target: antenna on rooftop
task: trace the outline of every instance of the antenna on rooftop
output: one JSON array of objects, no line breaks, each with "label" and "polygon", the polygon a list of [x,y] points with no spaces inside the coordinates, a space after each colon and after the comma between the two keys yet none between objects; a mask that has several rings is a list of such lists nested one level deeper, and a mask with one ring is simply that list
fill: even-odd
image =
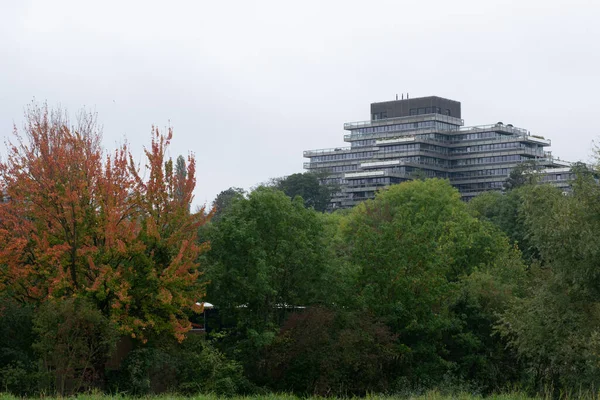
[{"label": "antenna on rooftop", "polygon": [[396,100],[398,100],[398,95],[396,93]]},{"label": "antenna on rooftop", "polygon": [[409,99],[409,93],[407,93],[407,99]]}]

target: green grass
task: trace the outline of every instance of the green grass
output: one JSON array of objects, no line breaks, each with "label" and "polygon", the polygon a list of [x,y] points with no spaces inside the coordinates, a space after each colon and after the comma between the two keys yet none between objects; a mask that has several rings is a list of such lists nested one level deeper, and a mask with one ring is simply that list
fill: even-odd
[{"label": "green grass", "polygon": [[[247,396],[226,397],[208,394],[201,394],[192,396],[172,395],[167,394],[136,397],[121,395],[91,394],[82,394],[75,396],[68,397],[68,399],[79,400],[194,400],[219,400],[223,399],[234,400],[334,400],[338,399],[343,400],[542,400],[551,399],[551,397],[532,397],[518,392],[485,396],[475,395],[467,393],[462,393],[450,395],[441,393],[438,391],[431,391],[424,394],[418,395],[368,395],[365,397],[341,398],[328,397],[303,397],[287,394],[270,394]],[[584,392],[586,393],[564,393],[559,396],[559,400],[576,399],[593,399],[600,400],[600,393]],[[16,396],[0,392],[0,400],[20,400],[21,398]],[[57,399],[65,400],[65,397],[61,398],[56,396],[43,396],[39,395],[31,398],[50,400]]]},{"label": "green grass", "polygon": [[[486,397],[474,396],[466,393],[454,395],[446,395],[433,391],[423,395],[413,396],[397,396],[369,395],[361,399],[368,400],[470,400],[479,399],[502,400],[529,400],[536,399],[519,393],[494,395]],[[224,397],[213,395],[199,395],[186,397],[177,395],[167,395],[149,396],[138,398],[133,398],[128,396],[116,395],[87,394],[71,397],[72,399],[83,400],[116,400],[139,399],[166,400],[215,400],[224,399]],[[326,398],[318,397],[298,397],[293,395],[283,394],[271,394],[267,395],[260,395],[228,398],[234,400],[323,400]],[[16,400],[20,398],[7,394],[0,393],[0,400]],[[57,397],[50,396],[42,398],[50,400]],[[575,396],[574,399],[580,396]]]}]

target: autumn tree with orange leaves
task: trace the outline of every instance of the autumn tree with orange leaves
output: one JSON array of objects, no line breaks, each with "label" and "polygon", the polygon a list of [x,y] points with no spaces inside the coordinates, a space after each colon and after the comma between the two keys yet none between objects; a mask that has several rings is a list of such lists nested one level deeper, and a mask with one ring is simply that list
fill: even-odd
[{"label": "autumn tree with orange leaves", "polygon": [[27,109],[25,126],[22,131],[14,129],[15,140],[7,144],[8,156],[0,164],[0,183],[4,202],[0,206],[0,290],[21,302],[42,303],[50,299],[71,298],[88,298],[126,334],[145,341],[151,334],[170,333],[180,340],[190,328],[189,313],[201,311],[197,303],[204,297],[204,287],[199,281],[198,257],[209,245],[197,245],[197,230],[208,220],[204,208],[195,213],[189,212],[195,181],[195,159],[188,155],[185,172],[175,171],[172,160],[166,158],[165,153],[172,138],[172,129],[163,134],[153,126],[151,146],[145,150],[146,164],[142,166],[135,163],[126,144],[111,154],[105,154],[101,144],[101,133],[94,114],[82,112],[73,127],[64,112],[33,104]]}]

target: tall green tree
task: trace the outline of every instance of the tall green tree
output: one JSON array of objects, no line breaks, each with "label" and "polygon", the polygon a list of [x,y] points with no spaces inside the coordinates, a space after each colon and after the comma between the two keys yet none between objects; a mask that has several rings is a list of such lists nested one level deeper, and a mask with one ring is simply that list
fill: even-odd
[{"label": "tall green tree", "polygon": [[524,185],[504,193],[493,191],[486,192],[479,195],[474,198],[468,203],[468,207],[474,216],[483,220],[491,222],[506,234],[510,239],[512,244],[517,245],[521,252],[525,262],[530,263],[539,258],[539,252],[535,244],[531,241],[528,229],[525,222],[524,207],[524,197],[533,189],[533,185]]},{"label": "tall green tree", "polygon": [[220,220],[211,226],[207,234],[211,244],[211,251],[207,254],[209,266],[206,276],[210,283],[207,289],[209,300],[218,306],[222,315],[234,317],[241,329],[249,329],[258,332],[277,328],[290,309],[299,306],[306,306],[322,300],[320,282],[327,269],[326,246],[323,236],[323,223],[318,213],[305,207],[300,198],[291,199],[281,192],[272,188],[260,187],[245,197],[234,202]]},{"label": "tall green tree", "polygon": [[222,215],[227,211],[233,202],[237,199],[244,198],[246,192],[243,189],[235,187],[232,187],[220,192],[215,199],[212,204],[213,211],[214,215],[213,216],[212,221],[215,222],[221,219]]},{"label": "tall green tree", "polygon": [[508,191],[527,185],[533,184],[538,181],[538,177],[536,174],[536,170],[537,170],[535,161],[526,161],[519,164],[511,170],[508,177],[504,183],[504,189]]},{"label": "tall green tree", "polygon": [[591,174],[581,174],[574,180],[572,194],[565,196],[559,189],[549,186],[533,187],[524,198],[524,214],[530,239],[539,250],[541,262],[533,265],[530,273],[531,279],[528,295],[514,302],[513,306],[504,314],[499,329],[529,367],[531,387],[540,390],[551,388],[557,391],[574,390],[595,390],[600,384],[600,312],[600,234],[600,188]]},{"label": "tall green tree", "polygon": [[290,197],[301,196],[307,208],[313,208],[317,211],[325,211],[329,204],[332,193],[336,190],[335,186],[323,184],[322,181],[324,177],[310,172],[293,174],[284,178],[276,180],[276,187]]},{"label": "tall green tree", "polygon": [[186,180],[187,176],[187,170],[185,158],[181,155],[179,155],[176,160],[175,167],[175,183],[176,181],[174,197],[179,201],[185,201],[185,188],[183,184]]},{"label": "tall green tree", "polygon": [[[399,344],[404,347],[405,370],[401,373],[414,382],[432,383],[448,373],[455,372],[458,365],[468,364],[464,357],[470,351],[484,354],[487,350],[481,340],[487,333],[469,333],[467,318],[455,313],[466,292],[475,299],[472,305],[483,299],[484,290],[475,290],[481,285],[494,280],[494,276],[505,270],[511,271],[511,276],[518,276],[524,269],[517,251],[511,248],[505,236],[490,224],[478,220],[470,215],[458,192],[445,181],[436,178],[423,181],[413,181],[393,186],[377,195],[374,201],[367,201],[354,208],[350,215],[345,231],[350,248],[350,258],[357,267],[356,291],[362,302],[362,307],[385,321],[395,334],[399,334]],[[480,322],[489,333],[494,322],[494,310],[505,306],[505,298],[490,303],[485,312],[485,320]],[[476,312],[481,313],[482,306],[478,304]],[[462,313],[473,312],[462,307]]]}]

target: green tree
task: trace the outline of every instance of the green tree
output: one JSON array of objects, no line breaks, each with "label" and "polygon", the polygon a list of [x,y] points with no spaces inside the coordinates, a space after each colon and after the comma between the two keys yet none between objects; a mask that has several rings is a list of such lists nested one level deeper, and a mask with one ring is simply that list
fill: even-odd
[{"label": "green tree", "polygon": [[214,222],[220,220],[223,215],[229,208],[236,199],[240,199],[244,197],[246,193],[243,189],[235,187],[231,187],[226,190],[220,192],[215,199],[212,204],[214,214],[212,220]]},{"label": "green tree", "polygon": [[508,386],[516,384],[522,378],[524,366],[515,350],[507,345],[508,341],[496,333],[496,326],[500,322],[499,315],[505,312],[517,298],[523,298],[526,288],[526,271],[519,259],[518,251],[508,249],[500,254],[490,267],[478,269],[462,279],[457,301],[449,306],[456,319],[456,326],[460,328],[452,330],[444,341],[447,353],[445,358],[453,363],[453,373],[457,381],[468,383],[472,389],[486,393],[502,391]]},{"label": "green tree", "polygon": [[257,315],[266,321],[280,323],[286,306],[304,306],[315,301],[314,293],[327,261],[324,256],[325,243],[322,237],[323,225],[317,213],[304,207],[300,199],[290,199],[281,192],[270,188],[260,187],[246,197],[236,201],[218,223],[212,226],[209,233],[211,248],[207,255],[210,263],[206,278],[210,281],[207,297],[221,309],[232,313],[242,311],[247,314],[246,310]]},{"label": "green tree", "polygon": [[248,367],[257,363],[259,351],[272,340],[278,328],[288,314],[295,309],[322,301],[320,294],[327,292],[322,288],[322,278],[326,273],[328,264],[325,241],[323,237],[323,223],[318,213],[311,209],[307,209],[299,197],[291,199],[282,192],[271,188],[259,187],[246,198],[241,198],[233,203],[221,219],[207,228],[207,236],[211,243],[211,249],[207,256],[207,299],[218,307],[222,323],[234,330],[230,341],[222,343],[226,351],[237,351],[237,357]]},{"label": "green tree", "polygon": [[[362,301],[362,307],[385,321],[394,333],[398,334],[400,343],[404,349],[405,368],[401,373],[413,382],[433,383],[465,362],[463,355],[468,354],[467,349],[485,354],[485,346],[480,339],[486,335],[480,332],[470,336],[471,343],[461,343],[457,340],[465,337],[466,319],[455,314],[465,290],[466,280],[476,272],[493,276],[505,268],[517,277],[523,270],[519,253],[511,248],[505,236],[490,224],[478,220],[470,215],[458,192],[445,181],[436,178],[423,181],[413,181],[393,186],[377,195],[374,201],[363,202],[352,210],[345,230],[352,262],[358,267],[356,290]],[[494,307],[485,310],[487,318],[483,323],[489,333],[494,322]],[[479,301],[484,290],[472,290],[468,292]],[[505,303],[497,300],[498,308]]]},{"label": "green tree", "polygon": [[564,196],[559,189],[548,186],[533,187],[524,198],[524,215],[531,241],[539,249],[540,263],[532,267],[530,274],[531,282],[527,296],[516,301],[503,315],[499,330],[510,341],[510,345],[528,365],[531,387],[540,390],[551,387],[555,390],[595,390],[600,384],[600,342],[599,338],[600,326],[600,260],[600,188],[591,176],[581,176],[574,181],[572,195]]},{"label": "green tree", "polygon": [[415,180],[423,180],[428,179],[428,177],[426,173],[423,169],[417,168],[419,169],[415,169],[410,175],[411,178]]},{"label": "green tree", "polygon": [[187,176],[187,170],[185,158],[180,154],[176,160],[175,169],[175,181],[176,183],[174,193],[174,198],[180,202],[185,200],[185,188],[184,184],[186,180]]},{"label": "green tree", "polygon": [[526,262],[530,263],[539,258],[539,253],[536,246],[531,242],[523,211],[524,197],[528,192],[532,190],[533,186],[529,185],[524,185],[504,193],[493,191],[486,192],[479,195],[474,198],[468,203],[468,207],[474,216],[483,220],[489,221],[500,229],[510,238],[511,242],[519,247]]},{"label": "green tree", "polygon": [[538,179],[536,174],[536,170],[537,170],[535,161],[526,161],[519,164],[511,170],[509,175],[504,184],[504,189],[508,191],[518,188],[525,185],[537,183]]},{"label": "green tree", "polygon": [[332,193],[336,191],[336,186],[321,184],[324,177],[313,173],[308,172],[293,174],[284,178],[276,180],[276,187],[290,197],[301,196],[307,208],[313,208],[317,211],[325,211],[329,204]]}]

